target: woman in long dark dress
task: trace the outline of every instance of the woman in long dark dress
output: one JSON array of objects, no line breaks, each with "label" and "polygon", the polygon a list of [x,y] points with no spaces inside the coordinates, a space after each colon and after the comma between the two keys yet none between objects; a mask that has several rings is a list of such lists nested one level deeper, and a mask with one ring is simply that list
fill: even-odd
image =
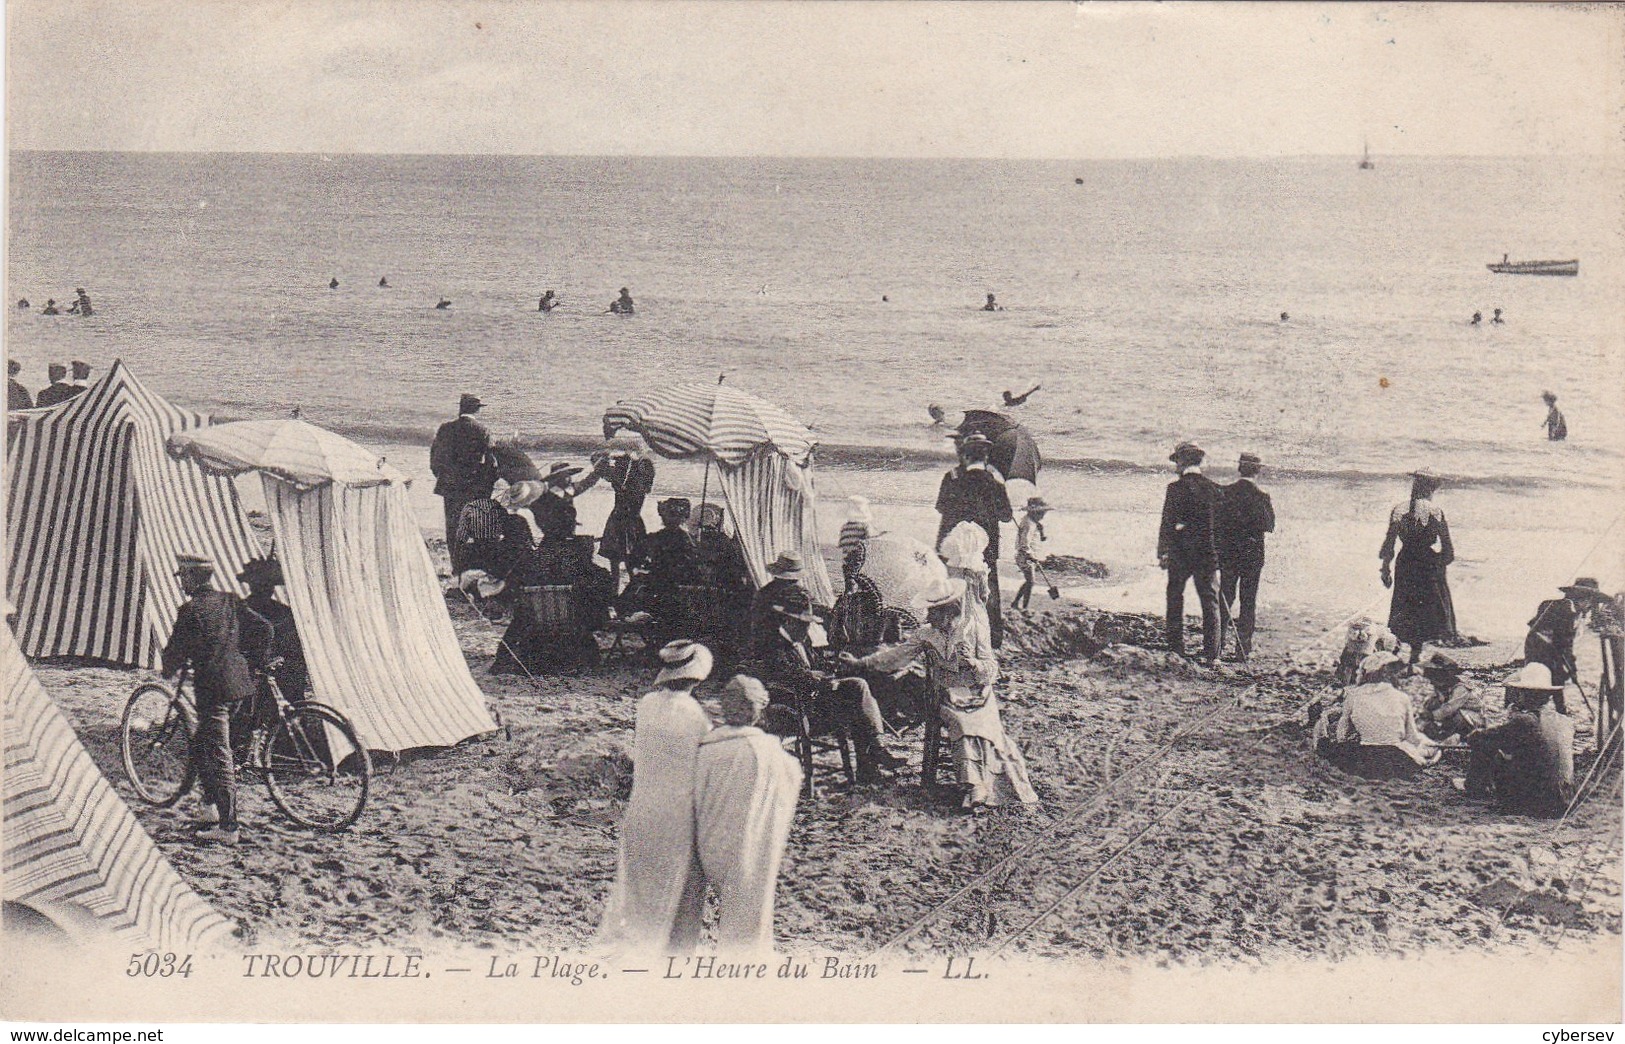
[{"label": "woman in long dark dress", "polygon": [[641,441],[634,434],[618,432],[606,448],[609,461],[604,477],[615,490],[615,503],[606,521],[600,542],[599,554],[608,561],[616,592],[620,589],[621,566],[625,562],[628,574],[642,560],[647,532],[642,516],[645,501],[652,489],[655,478],[655,464],[643,453]]},{"label": "woman in long dark dress", "polygon": [[1457,626],[1445,571],[1454,558],[1452,541],[1444,513],[1431,499],[1442,482],[1428,470],[1414,472],[1410,501],[1394,507],[1380,553],[1382,582],[1393,590],[1388,626],[1398,640],[1410,646],[1410,664],[1418,663],[1426,641],[1455,637]]}]

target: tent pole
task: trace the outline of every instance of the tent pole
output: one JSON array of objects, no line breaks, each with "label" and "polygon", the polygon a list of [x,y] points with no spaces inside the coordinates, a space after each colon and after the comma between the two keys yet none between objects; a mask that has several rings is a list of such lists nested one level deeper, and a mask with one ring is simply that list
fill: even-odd
[{"label": "tent pole", "polygon": [[707,501],[708,493],[708,484],[711,461],[708,455],[706,462],[704,474],[702,480],[702,492],[701,503],[697,513],[694,517],[694,521],[697,529]]}]

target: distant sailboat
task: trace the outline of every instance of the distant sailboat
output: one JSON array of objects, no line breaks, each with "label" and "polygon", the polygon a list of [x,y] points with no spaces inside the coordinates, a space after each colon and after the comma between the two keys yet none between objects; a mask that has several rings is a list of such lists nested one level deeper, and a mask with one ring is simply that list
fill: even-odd
[{"label": "distant sailboat", "polygon": [[1367,141],[1364,145],[1362,158],[1358,165],[1359,169],[1365,170],[1374,169],[1374,164],[1371,160],[1369,150],[1369,145]]}]

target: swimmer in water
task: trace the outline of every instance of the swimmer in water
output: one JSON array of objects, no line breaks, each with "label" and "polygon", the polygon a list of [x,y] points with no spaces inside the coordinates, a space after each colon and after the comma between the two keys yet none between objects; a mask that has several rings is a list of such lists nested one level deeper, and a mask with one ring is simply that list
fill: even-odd
[{"label": "swimmer in water", "polygon": [[889,296],[884,294],[883,293],[881,300],[884,303],[889,303]]},{"label": "swimmer in water", "polygon": [[42,314],[55,316],[60,314],[54,299],[48,299],[45,307],[42,311]]},{"label": "swimmer in water", "polygon": [[441,297],[435,307],[438,310],[445,310],[450,308],[452,302],[448,298]]},{"label": "swimmer in water", "polygon": [[378,283],[379,288],[389,288],[389,284],[386,277],[381,277]]},{"label": "swimmer in water", "polygon": [[1004,310],[1002,306],[997,304],[993,293],[986,294],[986,302],[981,310],[991,312]]},{"label": "swimmer in water", "polygon": [[946,421],[946,416],[944,408],[935,402],[928,405],[928,413],[932,419],[934,425],[945,425]]},{"label": "swimmer in water", "polygon": [[30,302],[25,298],[17,300],[17,308],[25,310],[31,308]]},{"label": "swimmer in water", "polygon": [[634,303],[628,288],[624,287],[620,289],[620,296],[609,305],[609,312],[613,314],[630,315],[635,313]]},{"label": "swimmer in water", "polygon": [[1474,311],[1470,324],[1476,326],[1482,324],[1482,312]]},{"label": "swimmer in water", "polygon": [[1004,405],[1008,407],[1014,407],[1024,405],[1027,400],[1030,396],[1041,388],[1041,385],[1035,385],[1026,392],[1019,396],[1014,396],[1008,389],[1002,393]]},{"label": "swimmer in water", "polygon": [[1289,314],[1286,312],[1282,312],[1280,315],[1280,322],[1284,323],[1289,321]]},{"label": "swimmer in water", "polygon": [[340,284],[336,277],[333,277],[328,285],[330,289],[338,289]]},{"label": "swimmer in water", "polygon": [[547,290],[539,300],[538,307],[538,311],[545,313],[552,311],[558,304],[554,290]]},{"label": "swimmer in water", "polygon": [[1502,316],[1502,309],[1496,307],[1493,311],[1493,315],[1491,321],[1492,324],[1504,324],[1505,321]]}]

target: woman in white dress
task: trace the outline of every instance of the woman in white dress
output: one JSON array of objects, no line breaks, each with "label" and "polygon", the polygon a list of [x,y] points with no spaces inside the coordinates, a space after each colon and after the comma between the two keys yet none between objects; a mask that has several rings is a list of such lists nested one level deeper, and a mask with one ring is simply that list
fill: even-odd
[{"label": "woman in white dress", "polygon": [[859,659],[842,654],[854,666],[896,671],[923,657],[936,686],[946,693],[939,713],[953,740],[954,764],[965,808],[996,807],[1014,802],[1036,803],[1039,799],[1030,782],[1024,758],[1014,741],[1004,732],[994,689],[999,670],[984,609],[981,613],[963,578],[937,579],[920,597],[915,606],[924,611],[926,623],[907,640]]},{"label": "woman in white dress", "polygon": [[712,670],[712,654],[703,644],[674,640],[659,651],[665,665],[656,678],[656,688],[641,698],[637,708],[633,755],[634,774],[631,796],[621,824],[621,841],[616,877],[604,916],[600,940],[618,954],[685,954],[693,951],[701,928],[703,880],[696,848],[695,805],[695,771],[700,740],[711,730],[710,720],[691,692]]}]

